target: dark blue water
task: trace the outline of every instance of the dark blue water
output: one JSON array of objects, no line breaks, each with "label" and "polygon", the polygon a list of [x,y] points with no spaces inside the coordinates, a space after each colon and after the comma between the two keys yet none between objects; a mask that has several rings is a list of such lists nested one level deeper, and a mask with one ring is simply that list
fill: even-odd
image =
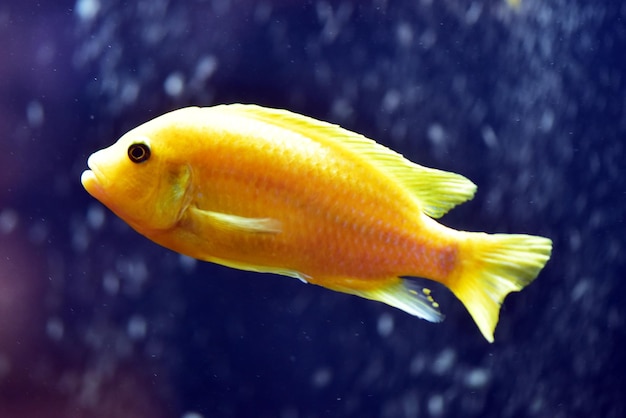
[{"label": "dark blue water", "polygon": [[[626,9],[617,2],[522,1],[519,11],[497,0],[346,1],[340,2],[243,1],[83,0],[45,4],[14,0],[0,4],[0,416],[5,417],[422,417],[625,417],[626,269],[625,71]],[[457,229],[544,235],[554,239],[553,258],[532,286],[505,299],[494,345],[486,342],[459,301],[443,288],[436,291],[447,321],[434,325],[383,305],[276,276],[242,272],[184,258],[141,237],[85,192],[78,181],[88,155],[144,121],[178,107],[232,102],[254,103],[288,109],[333,122],[377,140],[421,164],[461,173],[479,185],[477,196],[441,219]]]}]

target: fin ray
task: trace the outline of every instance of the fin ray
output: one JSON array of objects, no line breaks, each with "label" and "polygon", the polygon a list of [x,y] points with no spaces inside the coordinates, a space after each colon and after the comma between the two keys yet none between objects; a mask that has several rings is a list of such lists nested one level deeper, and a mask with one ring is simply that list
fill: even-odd
[{"label": "fin ray", "polygon": [[298,271],[285,268],[281,268],[264,266],[255,265],[234,261],[211,257],[211,261],[218,264],[237,269],[262,273],[270,273],[295,278],[304,283],[309,283],[310,277]]},{"label": "fin ray", "polygon": [[206,220],[211,224],[221,229],[230,230],[236,230],[244,232],[261,233],[279,233],[281,230],[281,225],[279,221],[271,218],[251,218],[235,215],[199,209],[194,207],[187,208],[193,217],[202,218]]},{"label": "fin ray", "polygon": [[378,288],[365,290],[354,290],[336,289],[341,291],[384,303],[431,322],[440,322],[445,318],[438,308],[439,306],[430,295],[430,291],[423,288],[409,279],[397,279],[390,285]]}]

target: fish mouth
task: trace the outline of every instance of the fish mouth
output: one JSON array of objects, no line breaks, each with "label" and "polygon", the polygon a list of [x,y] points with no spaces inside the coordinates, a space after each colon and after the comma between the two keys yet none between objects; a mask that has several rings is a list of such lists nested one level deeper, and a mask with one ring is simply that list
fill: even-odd
[{"label": "fish mouth", "polygon": [[87,191],[91,195],[99,199],[104,195],[104,189],[102,184],[104,179],[104,177],[93,160],[93,153],[88,159],[87,164],[89,169],[84,171],[81,175],[81,182],[83,186]]}]

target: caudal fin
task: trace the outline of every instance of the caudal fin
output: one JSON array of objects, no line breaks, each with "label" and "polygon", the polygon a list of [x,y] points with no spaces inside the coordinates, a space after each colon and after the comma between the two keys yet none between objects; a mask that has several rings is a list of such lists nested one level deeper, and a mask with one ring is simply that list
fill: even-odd
[{"label": "caudal fin", "polygon": [[462,246],[461,263],[456,273],[447,284],[454,294],[462,301],[486,339],[491,343],[494,339],[494,331],[498,321],[501,304],[508,293],[520,290],[533,281],[550,258],[552,243],[549,238],[527,235],[468,233],[467,239]]}]

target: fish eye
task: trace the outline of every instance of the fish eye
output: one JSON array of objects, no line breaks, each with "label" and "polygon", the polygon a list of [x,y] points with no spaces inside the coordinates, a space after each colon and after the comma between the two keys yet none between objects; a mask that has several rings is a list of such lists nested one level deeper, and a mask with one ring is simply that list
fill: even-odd
[{"label": "fish eye", "polygon": [[141,163],[147,161],[150,157],[151,153],[150,148],[147,144],[143,143],[134,143],[129,146],[128,151],[128,156],[130,160],[134,163]]}]

